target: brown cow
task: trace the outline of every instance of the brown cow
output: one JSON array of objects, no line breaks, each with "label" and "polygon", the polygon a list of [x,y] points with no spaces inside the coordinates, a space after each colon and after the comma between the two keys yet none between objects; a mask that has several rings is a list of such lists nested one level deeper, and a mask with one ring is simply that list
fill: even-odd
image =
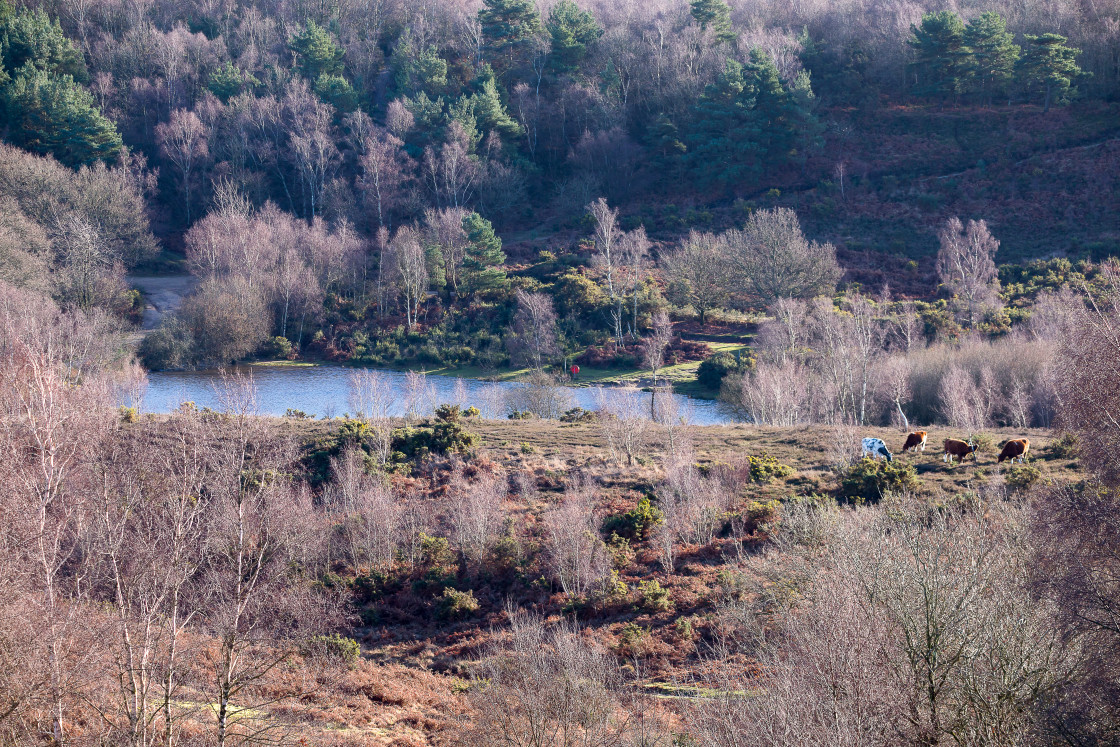
[{"label": "brown cow", "polygon": [[927,439],[927,432],[923,431],[916,431],[908,434],[903,449],[904,452],[913,450],[916,451],[924,451]]},{"label": "brown cow", "polygon": [[1029,450],[1030,442],[1027,438],[1009,440],[1005,443],[998,458],[997,463],[1001,463],[1006,459],[1011,460],[1013,463],[1017,458],[1021,464]]},{"label": "brown cow", "polygon": [[975,462],[975,452],[977,448],[973,443],[971,439],[967,442],[955,439],[945,439],[943,446],[944,450],[943,461],[952,463],[955,457],[960,463],[972,453]]}]

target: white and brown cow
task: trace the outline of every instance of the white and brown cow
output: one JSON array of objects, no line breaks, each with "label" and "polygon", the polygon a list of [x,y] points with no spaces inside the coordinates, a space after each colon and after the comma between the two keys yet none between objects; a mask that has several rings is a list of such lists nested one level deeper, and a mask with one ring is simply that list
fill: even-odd
[{"label": "white and brown cow", "polygon": [[955,460],[962,463],[970,454],[976,459],[975,454],[977,448],[970,438],[968,442],[955,439],[945,439],[943,445],[944,450],[943,461],[952,463]]},{"label": "white and brown cow", "polygon": [[902,450],[903,452],[912,451],[924,451],[927,440],[927,431],[916,431],[908,434]]},{"label": "white and brown cow", "polygon": [[1030,446],[1030,441],[1026,438],[1009,440],[1005,443],[997,460],[997,463],[1001,463],[1006,459],[1011,460],[1013,463],[1017,458],[1020,463],[1024,461]]}]

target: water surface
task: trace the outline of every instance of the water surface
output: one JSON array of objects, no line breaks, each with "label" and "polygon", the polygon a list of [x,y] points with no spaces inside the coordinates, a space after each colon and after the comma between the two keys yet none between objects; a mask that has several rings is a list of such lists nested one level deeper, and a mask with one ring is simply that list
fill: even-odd
[{"label": "water surface", "polygon": [[[348,411],[348,379],[355,368],[327,366],[247,366],[240,369],[251,373],[257,392],[258,409],[261,414],[283,416],[289,408],[317,416],[340,416]],[[424,415],[439,403],[457,403],[464,407],[477,406],[485,417],[500,418],[506,416],[508,395],[520,385],[513,382],[489,382],[432,375],[426,377],[424,396],[418,398],[415,407]],[[218,386],[222,379],[217,371],[190,371],[186,372],[154,372],[149,374],[149,384],[143,407],[146,412],[165,413],[174,410],[183,402],[192,401],[199,407],[220,408]],[[736,421],[716,402],[673,394],[674,401],[681,417],[688,423],[699,425],[727,424]],[[405,416],[410,397],[404,372],[380,370],[392,386],[394,398],[390,415]],[[572,387],[565,389],[571,404],[589,410],[598,409],[598,387]]]}]

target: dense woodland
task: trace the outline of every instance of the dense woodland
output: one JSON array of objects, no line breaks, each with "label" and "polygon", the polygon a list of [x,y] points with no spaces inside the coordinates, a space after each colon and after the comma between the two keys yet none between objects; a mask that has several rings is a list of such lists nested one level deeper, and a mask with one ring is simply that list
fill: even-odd
[{"label": "dense woodland", "polygon": [[[1106,745],[1120,742],[1120,466],[1113,443],[1120,412],[1120,5],[1112,0],[998,2],[529,2],[0,0],[0,745],[458,745],[652,747],[762,745]],[[221,373],[221,407],[143,411],[149,370],[214,367],[258,359],[354,364],[346,415],[261,417],[251,374]],[[518,374],[512,394],[432,402],[423,370],[479,377]],[[601,389],[595,413],[570,407],[564,386],[569,364],[626,377],[629,385]],[[692,427],[669,387],[720,399],[743,425]],[[139,280],[152,275],[182,284],[182,305],[152,323]],[[398,397],[378,367],[408,368],[406,417],[390,417]],[[1027,436],[1032,446],[1018,464],[997,458],[1001,441]],[[942,459],[941,440],[963,438],[975,450],[959,462]],[[919,426],[929,431],[929,450],[902,453],[902,437]],[[866,458],[861,438],[884,437],[894,459]]]}]

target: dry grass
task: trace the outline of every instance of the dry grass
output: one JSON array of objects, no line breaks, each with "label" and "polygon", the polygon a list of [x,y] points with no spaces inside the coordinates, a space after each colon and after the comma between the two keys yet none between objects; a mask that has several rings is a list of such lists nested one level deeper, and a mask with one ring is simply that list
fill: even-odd
[{"label": "dry grass", "polygon": [[[505,628],[507,602],[559,620],[565,600],[557,590],[538,582],[542,569],[532,565],[518,574],[474,579],[469,581],[482,607],[475,616],[456,622],[437,620],[428,601],[405,589],[395,599],[378,602],[380,620],[350,633],[362,643],[363,659],[357,668],[329,681],[304,699],[271,708],[271,715],[292,724],[305,744],[339,746],[453,744],[470,706],[463,694],[472,665],[491,640]],[[634,540],[617,567],[628,594],[580,613],[584,634],[639,667],[629,670],[658,692],[658,707],[671,709],[678,696],[691,697],[718,679],[712,665],[713,642],[723,635],[736,609],[726,606],[728,578],[741,578],[751,590],[747,603],[768,586],[784,584],[790,570],[777,562],[771,571],[765,559],[766,528],[757,522],[742,521],[742,533],[725,532],[708,546],[682,546],[676,574],[666,575],[650,542]],[[569,473],[582,470],[598,484],[598,511],[603,516],[631,509],[663,479],[667,448],[660,435],[649,443],[631,468],[612,459],[597,424],[533,420],[517,421],[478,420],[466,426],[481,438],[471,469],[509,472],[521,487],[505,501],[527,555],[540,543],[540,516],[559,498]],[[748,483],[733,502],[744,517],[753,505],[797,495],[827,495],[836,488],[837,437],[834,429],[822,426],[782,428],[729,425],[684,428],[696,463],[740,464],[748,457],[766,453],[795,469],[793,476],[768,483]],[[857,435],[882,437],[900,461],[914,465],[922,485],[918,499],[940,502],[949,495],[1001,486],[1007,465],[996,466],[999,445],[1010,437],[1030,437],[1032,460],[1046,480],[1063,481],[1080,477],[1075,460],[1051,458],[1046,448],[1053,439],[1048,431],[989,430],[994,446],[961,466],[942,462],[940,441],[969,436],[943,428],[930,428],[926,452],[899,454],[906,434],[882,427],[858,429]],[[445,511],[441,466],[435,464],[406,481],[415,487],[426,487],[426,501],[434,517]],[[336,430],[338,422],[286,420],[281,425],[301,442],[321,437]],[[650,610],[640,604],[638,584],[655,579],[669,592],[672,608]],[[741,656],[720,666],[754,666]]]}]

